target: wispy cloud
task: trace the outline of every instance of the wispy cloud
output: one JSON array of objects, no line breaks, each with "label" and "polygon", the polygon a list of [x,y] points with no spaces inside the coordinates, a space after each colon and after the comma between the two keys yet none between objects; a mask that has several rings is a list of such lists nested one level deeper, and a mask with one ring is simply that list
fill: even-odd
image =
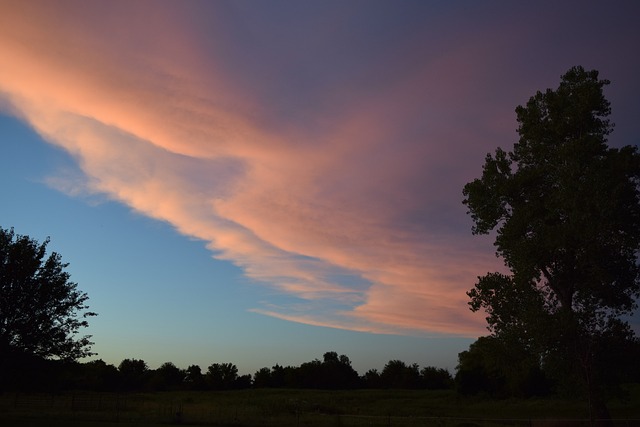
[{"label": "wispy cloud", "polygon": [[[487,91],[478,90],[469,69],[482,70],[478,57],[492,54],[486,43],[469,46],[449,40],[428,56],[395,54],[402,64],[388,64],[372,50],[361,63],[322,64],[325,59],[345,58],[345,51],[324,57],[278,47],[274,65],[233,73],[233,64],[259,66],[232,49],[254,49],[257,58],[266,58],[273,45],[253,46],[261,40],[231,41],[226,52],[223,30],[214,28],[202,42],[202,26],[188,27],[189,14],[176,13],[176,3],[118,11],[83,3],[61,7],[47,2],[3,5],[0,17],[0,89],[14,111],[46,139],[72,153],[84,174],[83,191],[104,194],[147,216],[171,223],[183,235],[202,239],[216,257],[238,264],[249,277],[299,301],[288,305],[255,307],[255,312],[303,323],[372,332],[475,335],[483,332],[483,319],[468,312],[465,293],[478,276],[497,264],[485,241],[470,241],[461,203],[461,186],[471,175],[460,152],[479,154],[485,149],[468,145],[481,132],[501,132],[501,117],[488,102],[480,115],[488,124],[478,125],[465,104],[486,102]],[[80,187],[60,175],[49,181],[61,190],[76,195]],[[289,82],[285,68],[289,56],[302,73],[301,82]],[[337,74],[332,66],[374,67],[361,78],[347,69]],[[417,48],[400,41],[381,43],[379,54],[400,45],[404,51]],[[318,70],[303,66],[305,60],[314,60]],[[312,44],[319,49],[332,45],[316,40]],[[222,19],[209,9],[214,23]],[[362,85],[368,79],[379,86]]]}]

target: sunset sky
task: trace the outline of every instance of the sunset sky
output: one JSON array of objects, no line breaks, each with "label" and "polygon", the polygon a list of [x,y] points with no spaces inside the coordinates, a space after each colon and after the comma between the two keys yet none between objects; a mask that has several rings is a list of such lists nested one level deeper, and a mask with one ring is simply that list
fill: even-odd
[{"label": "sunset sky", "polygon": [[392,359],[455,370],[458,353],[486,331],[483,315],[469,312],[466,293],[478,276],[501,268],[489,237],[473,236],[461,193],[465,183],[479,176],[485,155],[499,146],[509,150],[517,139],[514,109],[539,90],[557,87],[561,75],[574,64],[597,70],[613,83],[606,88],[616,126],[610,145],[640,144],[640,2],[634,1],[281,1],[0,1],[0,226],[42,240],[50,236],[50,249],[61,253],[74,282],[89,295],[91,309],[99,313],[85,332],[94,335],[96,357],[117,365],[123,358],[142,358],[153,368],[169,360],[181,367],[233,361],[244,374],[277,364],[298,365],[332,351],[347,355],[361,374]]}]

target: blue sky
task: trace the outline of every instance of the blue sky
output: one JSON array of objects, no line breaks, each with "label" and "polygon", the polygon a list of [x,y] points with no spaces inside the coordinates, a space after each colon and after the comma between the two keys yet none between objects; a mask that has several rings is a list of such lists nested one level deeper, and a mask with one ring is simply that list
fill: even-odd
[{"label": "blue sky", "polygon": [[160,2],[96,3],[61,2],[0,3],[0,145],[4,162],[0,172],[0,225],[41,240],[51,236],[50,248],[62,254],[74,281],[90,296],[90,308],[99,313],[86,332],[93,335],[97,357],[115,365],[125,358],[142,358],[153,368],[168,360],[183,367],[233,361],[244,374],[275,363],[297,365],[331,351],[348,355],[361,374],[392,359],[454,369],[460,352],[485,331],[483,316],[469,312],[465,293],[480,275],[500,267],[489,239],[472,236],[461,195],[462,185],[479,175],[485,154],[500,146],[507,149],[517,140],[514,109],[537,91],[557,86],[561,74],[574,64],[597,69],[613,83],[606,89],[617,127],[609,142],[615,146],[639,143],[640,59],[634,54],[640,34],[636,21],[640,7],[634,2],[538,2],[534,5],[502,2],[371,1],[363,2]]}]

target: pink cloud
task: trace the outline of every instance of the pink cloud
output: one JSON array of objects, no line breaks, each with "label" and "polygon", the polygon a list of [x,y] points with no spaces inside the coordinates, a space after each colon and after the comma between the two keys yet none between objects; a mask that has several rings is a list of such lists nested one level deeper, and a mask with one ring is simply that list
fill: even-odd
[{"label": "pink cloud", "polygon": [[[447,232],[429,222],[444,206],[460,206],[461,172],[450,169],[460,154],[450,148],[462,147],[474,132],[456,128],[453,113],[461,99],[475,103],[487,93],[476,93],[472,72],[464,72],[482,51],[458,48],[434,60],[420,61],[413,70],[400,72],[403,79],[370,94],[357,90],[335,110],[318,109],[316,125],[270,123],[270,101],[242,88],[242,81],[228,73],[228,66],[215,68],[217,49],[207,50],[192,39],[185,23],[161,8],[151,15],[142,7],[120,13],[84,8],[60,8],[47,2],[3,7],[0,17],[0,88],[18,114],[46,139],[73,154],[85,176],[84,191],[104,194],[150,217],[171,223],[182,234],[202,239],[218,258],[236,263],[250,278],[312,305],[256,308],[256,312],[302,323],[373,332],[443,333],[474,336],[483,332],[483,320],[467,311],[465,291],[474,284],[476,276],[497,265],[487,246]],[[60,177],[53,180],[60,189],[72,188]],[[119,29],[114,36],[105,36],[113,28]],[[351,278],[337,280],[340,274]]]}]

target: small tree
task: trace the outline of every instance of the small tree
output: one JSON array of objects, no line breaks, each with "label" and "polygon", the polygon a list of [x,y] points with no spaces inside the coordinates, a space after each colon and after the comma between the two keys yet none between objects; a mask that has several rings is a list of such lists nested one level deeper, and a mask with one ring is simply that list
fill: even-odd
[{"label": "small tree", "polygon": [[217,390],[233,388],[238,377],[238,369],[234,363],[214,363],[209,366],[205,376],[205,380],[209,387]]},{"label": "small tree", "polygon": [[490,273],[480,278],[474,289],[469,292],[471,310],[486,310],[489,329],[496,337],[520,341],[551,365],[568,361],[562,371],[569,372],[578,366],[594,417],[608,417],[602,394],[602,386],[606,373],[600,370],[617,368],[601,364],[604,338],[612,336],[624,341],[634,336],[628,325],[620,316],[634,312],[640,291],[640,267],[637,260],[640,247],[640,157],[636,147],[609,148],[606,143],[613,126],[609,121],[610,105],[603,94],[603,88],[610,81],[598,79],[598,72],[575,67],[564,74],[558,89],[539,92],[516,110],[520,138],[511,153],[497,148],[495,156],[487,155],[481,177],[464,186],[465,203],[474,222],[473,234],[486,234],[496,229],[495,247],[512,274]]},{"label": "small tree", "polygon": [[381,375],[377,369],[369,369],[362,377],[362,382],[366,388],[375,388],[373,389],[383,388],[383,384],[381,379]]},{"label": "small tree", "polygon": [[105,363],[102,359],[87,362],[81,365],[80,373],[80,377],[77,384],[78,388],[86,390],[105,391],[116,391],[118,386],[119,374],[118,370],[114,365]]},{"label": "small tree", "polygon": [[204,388],[205,383],[204,380],[204,376],[201,369],[199,365],[190,365],[187,369],[185,374],[185,378],[184,380],[187,385],[192,389],[197,390]]},{"label": "small tree", "polygon": [[383,387],[387,388],[404,389],[415,389],[420,387],[420,377],[419,366],[416,364],[408,365],[404,362],[399,360],[390,360],[384,367],[380,375],[380,377]]},{"label": "small tree", "polygon": [[147,364],[144,360],[138,359],[123,359],[118,367],[122,387],[126,390],[139,390],[143,388],[148,378],[149,369]]},{"label": "small tree", "polygon": [[428,366],[421,369],[420,374],[422,381],[422,386],[428,389],[434,390],[437,389],[448,389],[453,387],[454,383],[453,378],[448,370],[441,368],[437,368],[432,366]]},{"label": "small tree", "polygon": [[186,375],[186,371],[177,367],[171,362],[164,362],[159,368],[155,370],[153,377],[153,388],[163,390],[174,390],[182,386],[185,381]]},{"label": "small tree", "polygon": [[27,236],[16,235],[13,229],[7,230],[0,228],[0,358],[4,359],[10,356],[31,355],[44,358],[54,358],[72,360],[91,355],[91,347],[90,336],[76,336],[80,329],[88,326],[87,317],[96,315],[92,312],[86,311],[88,296],[77,289],[77,284],[70,281],[70,274],[64,270],[69,264],[62,263],[60,255],[54,252],[47,257],[46,249],[50,239],[46,239],[42,244]]},{"label": "small tree", "polygon": [[322,363],[319,367],[320,376],[316,387],[328,389],[352,389],[359,387],[359,375],[351,365],[350,359],[345,355],[339,355],[335,352],[331,351],[324,354]]},{"label": "small tree", "polygon": [[277,364],[271,368],[271,372],[270,385],[273,387],[283,387],[287,385],[292,385],[287,383],[289,377],[293,376],[291,372],[293,368],[289,367],[286,368]]},{"label": "small tree", "polygon": [[272,386],[271,371],[268,367],[264,367],[255,372],[253,379],[253,386],[256,388],[263,388]]}]

